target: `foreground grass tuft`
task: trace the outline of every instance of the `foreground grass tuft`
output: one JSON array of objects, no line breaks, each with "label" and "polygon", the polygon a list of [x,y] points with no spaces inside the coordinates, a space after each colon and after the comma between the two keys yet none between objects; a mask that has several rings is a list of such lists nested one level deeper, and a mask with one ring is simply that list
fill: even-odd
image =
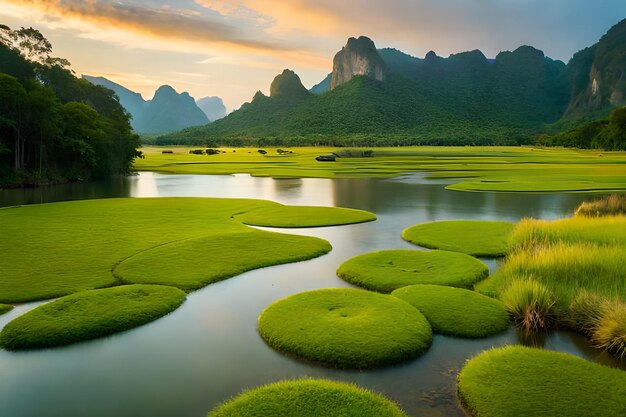
[{"label": "foreground grass tuft", "polygon": [[619,302],[605,302],[601,313],[592,329],[592,340],[598,348],[602,348],[606,350],[622,360],[626,359],[626,304]]},{"label": "foreground grass tuft", "polygon": [[549,329],[556,323],[555,302],[554,297],[548,289],[540,283],[535,281],[531,278],[513,280],[500,296],[505,309],[512,315],[515,325],[526,331],[535,331]]},{"label": "foreground grass tuft", "polygon": [[386,250],[364,254],[354,257],[343,263],[337,270],[337,275],[346,281],[369,290],[385,293],[410,285],[421,284],[447,285],[457,287],[469,288],[475,283],[488,276],[489,270],[485,264],[471,256],[459,253],[435,250],[431,251],[409,250]]},{"label": "foreground grass tuft", "polygon": [[427,350],[432,340],[432,331],[428,322],[418,310],[406,303],[394,297],[356,289],[325,289],[300,293],[275,302],[265,309],[260,316],[258,324],[259,333],[269,345],[279,351],[300,358],[339,368],[368,368],[401,362],[414,358]]},{"label": "foreground grass tuft", "polygon": [[334,226],[367,222],[376,220],[376,216],[371,213],[365,211],[345,208],[325,207],[303,206],[281,206],[276,206],[257,209],[235,216],[236,220],[248,225],[269,227],[290,228]]},{"label": "foreground grass tuft", "polygon": [[626,195],[611,194],[612,195],[596,200],[584,202],[577,208],[575,212],[576,216],[595,217],[622,215],[626,215]]},{"label": "foreground grass tuft", "polygon": [[140,285],[131,285],[77,293],[38,307],[8,323],[0,334],[0,346],[9,350],[21,350],[46,348],[60,346],[110,335],[137,327],[155,320],[178,308],[185,300],[185,293],[173,287]]},{"label": "foreground grass tuft", "polygon": [[503,348],[486,351],[468,361],[459,374],[458,381],[458,391],[462,404],[472,416],[491,417],[551,416],[584,417],[594,416],[611,417],[623,417],[626,411],[626,372],[602,366],[571,355],[518,346],[511,346]]},{"label": "foreground grass tuft", "polygon": [[509,237],[515,225],[509,222],[493,221],[453,220],[451,221],[439,221],[415,225],[404,230],[401,236],[407,241],[423,247],[465,253],[472,256],[491,257],[497,257],[504,256],[509,251]]},{"label": "foreground grass tuft", "polygon": [[221,405],[209,413],[207,417],[247,417],[251,416],[276,417],[282,416],[299,417],[408,417],[394,403],[379,395],[351,384],[341,383],[325,380],[305,380],[298,380],[277,382],[246,391]]},{"label": "foreground grass tuft", "polygon": [[457,288],[433,285],[415,285],[398,289],[391,294],[405,301],[417,308],[427,319],[436,333],[454,336],[472,338],[486,337],[506,330],[509,326],[509,317],[501,302],[469,290]]}]

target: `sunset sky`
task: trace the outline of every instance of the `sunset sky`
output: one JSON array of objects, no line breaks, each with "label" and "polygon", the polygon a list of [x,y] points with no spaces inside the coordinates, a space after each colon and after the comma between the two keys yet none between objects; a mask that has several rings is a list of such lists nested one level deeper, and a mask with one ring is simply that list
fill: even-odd
[{"label": "sunset sky", "polygon": [[318,82],[332,69],[332,58],[350,36],[366,35],[372,38],[378,47],[393,47],[419,57],[432,50],[442,55],[479,48],[489,57],[524,44],[535,46],[551,57],[567,61],[574,52],[592,44],[613,25],[626,16],[626,1],[622,0],[359,0],[349,1],[327,0],[128,0],[120,1],[86,0],[0,0],[0,22],[14,28],[33,25],[52,41],[57,56],[68,58],[77,74],[104,76],[142,94],[148,100],[159,85],[169,84],[179,91],[187,91],[197,98],[215,94],[222,97],[230,111],[249,100],[258,89],[268,93],[270,81],[284,68],[290,68],[298,73],[307,88]]}]

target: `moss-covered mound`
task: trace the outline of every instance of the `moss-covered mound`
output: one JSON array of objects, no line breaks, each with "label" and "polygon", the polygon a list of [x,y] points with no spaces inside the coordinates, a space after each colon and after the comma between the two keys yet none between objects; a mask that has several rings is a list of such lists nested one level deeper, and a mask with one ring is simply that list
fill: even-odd
[{"label": "moss-covered mound", "polygon": [[245,392],[219,406],[208,414],[208,417],[248,417],[252,416],[275,417],[283,416],[296,417],[404,417],[408,416],[393,403],[379,395],[351,384],[341,383],[325,380],[306,380],[284,381],[266,385]]},{"label": "moss-covered mound", "polygon": [[220,233],[197,239],[192,239],[161,246],[154,249],[142,252],[122,262],[114,271],[115,275],[126,283],[157,284],[174,286],[188,291],[197,289],[212,283],[258,268],[274,265],[300,261],[313,258],[329,252],[332,248],[328,242],[322,239],[312,237],[274,233],[246,228],[244,230],[227,233]]},{"label": "moss-covered mound", "polygon": [[626,372],[602,366],[571,355],[518,346],[511,346],[484,352],[469,360],[458,376],[458,390],[462,403],[472,415],[486,417],[555,416],[580,417],[598,416],[607,417],[621,417],[626,415]]},{"label": "moss-covered mound", "polygon": [[0,304],[0,315],[4,314],[13,309],[13,306],[10,305]]},{"label": "moss-covered mound", "polygon": [[355,289],[324,289],[297,294],[275,302],[265,309],[259,317],[259,333],[270,346],[282,352],[304,359],[339,368],[365,368],[401,362],[418,356],[430,346],[432,339],[432,331],[430,325],[420,312],[408,304],[394,297]]},{"label": "moss-covered mound", "polygon": [[489,270],[484,263],[466,254],[444,251],[394,250],[385,250],[365,254],[354,257],[343,263],[337,270],[337,275],[344,280],[353,284],[370,290],[387,293],[399,288],[416,284],[426,284],[445,285],[469,288],[475,283],[488,276]]},{"label": "moss-covered mound", "polygon": [[54,347],[102,337],[134,328],[155,320],[178,308],[184,301],[186,296],[184,292],[176,288],[163,286],[133,285],[77,293],[38,307],[8,323],[0,334],[0,347],[11,350],[21,350]]},{"label": "moss-covered mound", "polygon": [[353,209],[329,207],[305,206],[290,206],[276,205],[278,206],[266,207],[257,209],[237,215],[235,218],[243,223],[248,225],[272,227],[287,228],[331,226],[351,224],[367,222],[376,220],[376,216],[366,211]]},{"label": "moss-covered mound", "polygon": [[470,290],[433,285],[415,285],[402,288],[395,291],[391,294],[405,301],[417,308],[427,319],[436,333],[454,336],[473,338],[490,336],[505,330],[509,327],[509,317],[501,302]]},{"label": "moss-covered mound", "polygon": [[473,256],[490,257],[498,257],[506,255],[509,249],[508,240],[514,228],[514,223],[495,221],[452,220],[450,221],[442,221],[419,224],[408,228],[403,231],[402,236],[405,240],[420,246],[433,249],[440,249],[465,253]]}]

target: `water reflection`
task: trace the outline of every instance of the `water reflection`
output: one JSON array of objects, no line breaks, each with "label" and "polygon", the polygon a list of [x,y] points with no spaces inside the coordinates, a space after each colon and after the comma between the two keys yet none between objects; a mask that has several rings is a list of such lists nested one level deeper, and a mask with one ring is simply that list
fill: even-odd
[{"label": "water reflection", "polygon": [[[445,181],[430,182],[418,174],[391,179],[287,179],[253,178],[246,175],[224,176],[180,176],[144,173],[137,176],[105,184],[74,184],[35,190],[0,190],[0,206],[85,198],[123,197],[207,196],[269,199],[287,204],[335,205],[371,210],[380,217],[376,222],[343,227],[285,230],[280,232],[311,235],[329,240],[334,248],[331,253],[313,260],[252,271],[192,293],[181,308],[160,320],[125,333],[60,349],[18,353],[0,351],[0,416],[15,417],[65,416],[118,417],[139,415],[201,417],[213,406],[246,388],[282,379],[308,376],[350,381],[383,393],[399,403],[413,416],[464,416],[455,401],[455,375],[466,359],[485,349],[520,342],[513,328],[492,338],[472,340],[435,336],[432,348],[422,357],[399,366],[361,372],[341,371],[314,366],[291,359],[266,346],[256,331],[257,316],[266,306],[279,298],[310,289],[350,286],[335,276],[335,270],[347,258],[373,250],[414,247],[401,239],[401,231],[408,226],[425,221],[460,218],[516,220],[528,216],[551,218],[568,216],[585,195],[527,195],[467,193],[444,190]],[[584,338],[568,332],[552,332],[541,342],[545,348],[564,351],[610,365],[610,360],[589,347]],[[0,326],[35,305],[23,305],[0,319]]]}]

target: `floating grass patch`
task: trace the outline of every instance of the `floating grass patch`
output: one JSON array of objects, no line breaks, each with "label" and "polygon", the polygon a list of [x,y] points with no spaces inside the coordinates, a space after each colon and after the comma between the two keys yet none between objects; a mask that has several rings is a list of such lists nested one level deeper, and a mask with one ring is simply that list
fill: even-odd
[{"label": "floating grass patch", "polygon": [[613,216],[617,215],[626,216],[626,195],[611,194],[613,195],[590,201],[583,202],[575,211],[576,216],[594,217]]},{"label": "floating grass patch", "polygon": [[270,346],[284,353],[300,358],[339,368],[367,368],[402,362],[413,358],[423,353],[430,346],[432,339],[432,331],[428,322],[419,311],[403,301],[391,296],[353,289],[324,289],[297,294],[275,302],[265,309],[259,317],[259,333]]},{"label": "floating grass patch", "polygon": [[471,415],[485,417],[556,416],[581,417],[597,416],[610,417],[622,417],[626,410],[626,372],[599,365],[571,355],[518,346],[511,346],[484,352],[468,361],[460,373],[458,379],[458,391],[462,403]]},{"label": "floating grass patch", "polygon": [[[91,200],[25,206],[0,210],[0,303],[12,303],[53,298],[81,291],[112,286],[122,283],[113,273],[117,265],[143,253],[158,249],[160,254],[165,254],[165,249],[178,250],[178,244],[188,240],[190,244],[186,248],[193,251],[195,242],[198,250],[184,255],[189,262],[184,269],[197,268],[194,279],[200,275],[201,281],[211,282],[200,270],[214,261],[213,254],[205,250],[216,248],[202,238],[225,241],[239,233],[241,238],[262,238],[269,235],[245,234],[253,229],[231,218],[235,214],[265,207],[285,207],[276,203],[260,200],[201,198],[169,198],[141,199],[119,199]],[[288,247],[295,239],[287,235],[272,235],[276,251],[276,259],[266,257],[256,264],[263,266],[311,257],[311,253],[324,254],[330,247],[318,239],[306,237],[298,241],[294,248]],[[231,245],[232,252],[228,254],[230,267],[238,259],[243,264],[242,271],[255,263],[250,253],[255,243],[241,241],[241,246]],[[166,264],[160,262],[150,270],[173,270]],[[176,274],[172,274],[166,282],[175,283]],[[331,212],[325,212],[325,219],[330,222]],[[160,275],[154,282],[165,282]],[[141,282],[150,280],[146,273]]]},{"label": "floating grass patch", "polygon": [[10,305],[0,304],[0,315],[4,314],[13,309],[13,306]]},{"label": "floating grass patch", "polygon": [[132,283],[169,285],[188,291],[197,289],[217,281],[232,277],[253,269],[274,265],[300,261],[313,258],[329,252],[332,246],[323,239],[303,236],[274,233],[247,228],[241,231],[211,235],[204,237],[176,242],[139,253],[127,259],[118,265],[114,272],[123,282]]},{"label": "floating grass patch", "polygon": [[133,285],[81,292],[68,296],[36,308],[8,323],[0,334],[0,347],[11,350],[40,349],[60,346],[110,335],[134,328],[155,320],[178,308],[185,301],[185,293],[173,287],[159,286]]},{"label": "floating grass patch", "polygon": [[385,250],[365,254],[354,257],[343,263],[337,270],[337,275],[346,281],[358,286],[371,290],[386,293],[405,286],[417,284],[427,284],[444,285],[469,288],[475,283],[488,276],[489,270],[485,264],[475,258],[465,254],[438,250],[430,251],[408,250]]},{"label": "floating grass patch", "polygon": [[530,278],[525,278],[512,281],[500,296],[505,309],[512,315],[515,325],[526,331],[535,331],[547,329],[553,326],[556,321],[555,304],[555,300],[551,292],[542,284]]},{"label": "floating grass patch", "polygon": [[469,290],[457,288],[433,285],[414,285],[395,290],[392,295],[405,301],[417,308],[427,319],[436,333],[469,338],[476,338],[490,336],[506,330],[509,326],[509,317],[501,302]]},{"label": "floating grass patch", "polygon": [[341,383],[325,380],[315,380],[306,379],[302,380],[284,381],[262,386],[245,392],[224,403],[209,413],[207,417],[287,416],[299,417],[408,417],[394,403],[379,395],[351,384]]},{"label": "floating grass patch", "polygon": [[453,220],[449,221],[439,221],[415,225],[404,230],[401,236],[407,241],[423,247],[465,253],[473,256],[492,257],[498,257],[503,256],[507,253],[509,248],[508,239],[514,227],[513,223],[498,221]]},{"label": "floating grass patch", "polygon": [[331,226],[360,223],[372,221],[376,220],[376,216],[371,213],[365,211],[345,208],[325,207],[303,206],[281,206],[266,207],[252,210],[236,216],[235,218],[243,223],[248,225],[285,228]]}]

